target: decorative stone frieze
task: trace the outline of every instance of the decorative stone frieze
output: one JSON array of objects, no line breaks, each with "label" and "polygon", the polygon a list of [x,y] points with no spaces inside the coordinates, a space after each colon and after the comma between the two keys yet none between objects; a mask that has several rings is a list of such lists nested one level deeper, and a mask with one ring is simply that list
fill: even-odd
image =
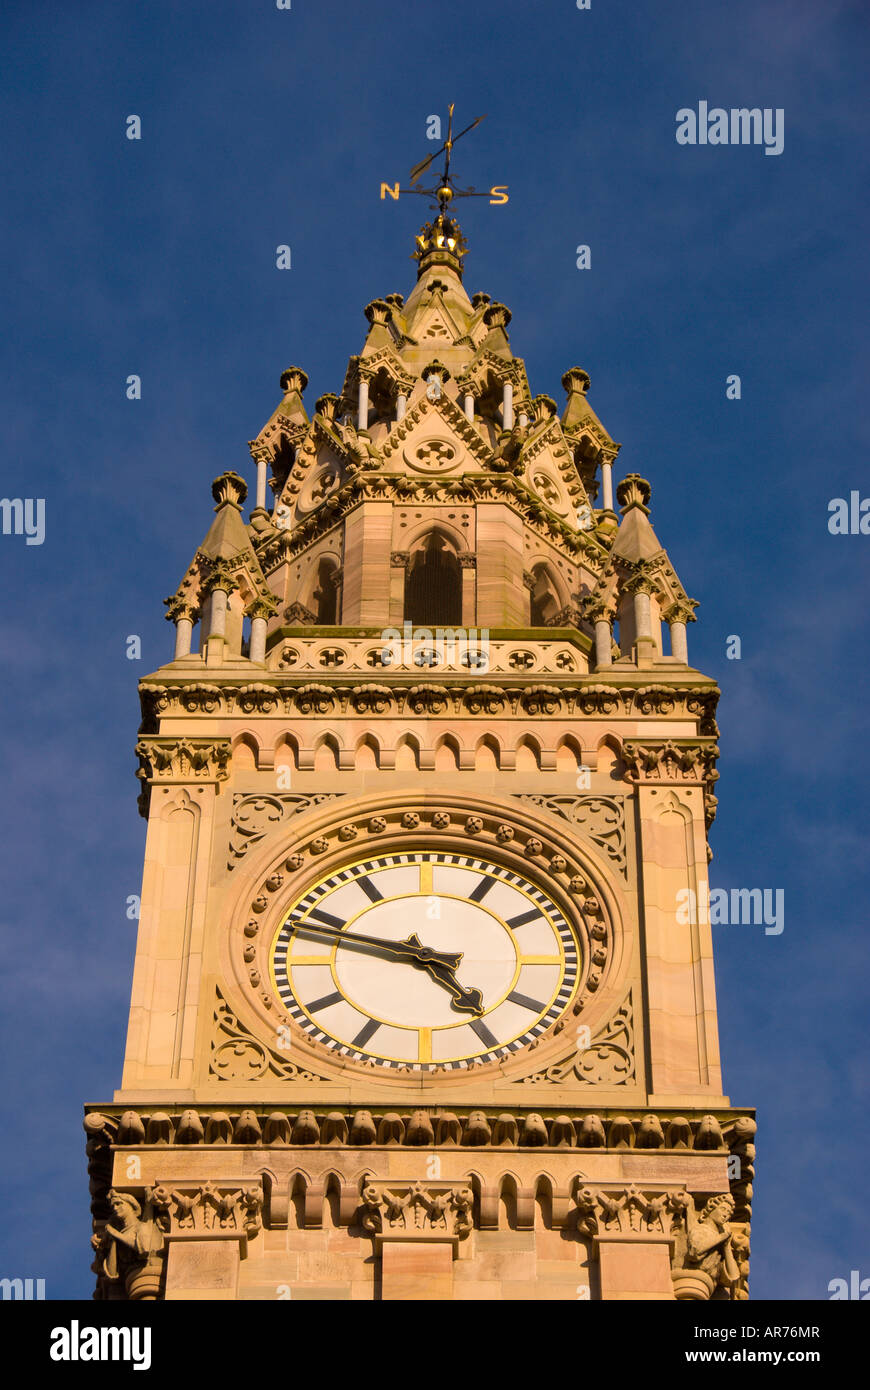
[{"label": "decorative stone frieze", "polygon": [[398,1182],[367,1177],[364,1181],[360,1211],[360,1224],[364,1230],[374,1235],[378,1244],[390,1240],[415,1240],[458,1241],[467,1237],[473,1227],[474,1194],[469,1187],[458,1182]]}]

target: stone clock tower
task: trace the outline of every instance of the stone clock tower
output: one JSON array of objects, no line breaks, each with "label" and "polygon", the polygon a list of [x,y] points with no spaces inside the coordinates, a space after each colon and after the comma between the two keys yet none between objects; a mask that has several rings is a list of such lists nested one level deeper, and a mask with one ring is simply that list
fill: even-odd
[{"label": "stone clock tower", "polygon": [[246,483],[232,472],[214,482],[215,516],[167,609],[176,631],[174,658],[141,682],[140,807],[149,824],[123,1085],[111,1103],[86,1107],[99,1299],[746,1299],[754,1120],[722,1095],[710,926],[685,907],[688,889],[704,900],[717,759],[716,684],[689,665],[685,629],[695,610],[651,524],[649,483],[633,472],[613,488],[614,443],[589,404],[586,371],[564,373],[565,406],[533,390],[509,340],[510,310],[463,285],[464,237],[443,212],[416,238],[417,285],[367,305],[368,334],[340,389],[305,409],[305,372],[283,372],[281,402],[250,447],[257,470],[255,505],[245,522]]}]

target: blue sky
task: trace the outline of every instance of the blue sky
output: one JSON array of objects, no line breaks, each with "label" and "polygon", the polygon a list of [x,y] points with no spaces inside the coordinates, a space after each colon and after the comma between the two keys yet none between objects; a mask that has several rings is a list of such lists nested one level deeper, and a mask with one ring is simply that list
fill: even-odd
[{"label": "blue sky", "polygon": [[[172,655],[162,608],[212,519],[211,478],[230,467],[254,479],[246,446],[279,400],[279,373],[293,363],[309,372],[308,402],[341,385],[348,356],[361,348],[368,300],[413,286],[412,239],[428,207],[422,199],[380,202],[379,182],[402,177],[426,151],[425,118],[455,100],[459,124],[489,114],[455,156],[460,183],[510,185],[509,206],[465,203],[466,284],[510,305],[512,347],[525,358],[532,389],[562,399],[560,375],[575,364],[591,373],[591,402],[622,448],[617,475],[636,470],[652,482],[652,520],[700,614],[689,635],[692,662],[722,682],[720,779],[711,886],[784,889],[786,929],[777,937],[746,925],[714,929],[726,1094],[759,1110],[752,1296],[825,1299],[830,1279],[870,1270],[866,1207],[860,1196],[870,1132],[867,1053],[867,537],[828,534],[828,500],[870,490],[867,462],[867,121],[868,9],[859,3],[776,0],[650,4],[441,0],[440,4],[294,2],[288,13],[267,0],[8,2],[2,19],[3,322],[2,353],[3,496],[46,499],[45,544],[2,535],[3,774],[3,1240],[0,1275],[46,1277],[48,1297],[89,1297],[89,1218],[81,1103],[110,1097],[120,1078],[135,938],[124,900],[139,890],[145,829],[135,810],[136,680]],[[676,145],[676,111],[698,104],[784,108],[785,149]],[[127,634],[142,636],[143,661],[125,659]],[[293,270],[275,269],[275,246],[292,246]],[[142,141],[124,138],[129,113],[142,117]],[[725,400],[728,374],[741,375],[742,400]],[[142,401],[124,397],[129,374],[142,376]],[[576,270],[575,247],[591,246],[591,270]],[[741,637],[742,659],[725,659],[728,636]]]}]

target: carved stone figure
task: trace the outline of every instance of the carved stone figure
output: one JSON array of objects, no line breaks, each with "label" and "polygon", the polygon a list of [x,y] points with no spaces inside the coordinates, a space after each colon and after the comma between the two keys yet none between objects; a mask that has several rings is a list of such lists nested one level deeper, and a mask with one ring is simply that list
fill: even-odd
[{"label": "carved stone figure", "polygon": [[685,1226],[677,1242],[673,1279],[677,1299],[709,1299],[718,1287],[726,1291],[732,1297],[741,1275],[732,1248],[732,1232],[729,1224],[733,1216],[735,1204],[730,1194],[716,1194],[708,1200],[699,1217],[690,1201],[685,1210]]},{"label": "carved stone figure", "polygon": [[139,1300],[153,1300],[157,1298],[161,1279],[164,1236],[149,1204],[143,1214],[143,1207],[132,1194],[111,1189],[107,1195],[113,1218],[91,1239],[97,1256],[95,1264],[97,1272],[110,1282],[123,1281],[128,1297]]}]

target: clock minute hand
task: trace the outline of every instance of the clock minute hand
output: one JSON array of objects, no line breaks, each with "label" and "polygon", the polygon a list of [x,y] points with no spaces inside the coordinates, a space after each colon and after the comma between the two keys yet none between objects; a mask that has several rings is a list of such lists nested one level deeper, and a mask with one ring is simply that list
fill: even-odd
[{"label": "clock minute hand", "polygon": [[296,930],[312,931],[329,936],[339,942],[350,942],[375,946],[400,959],[407,960],[422,964],[427,963],[441,964],[450,969],[454,969],[462,959],[462,953],[441,953],[422,946],[418,938],[412,937],[405,941],[393,941],[366,934],[343,930],[332,926],[311,921],[294,923]]},{"label": "clock minute hand", "polygon": [[395,942],[361,933],[350,932],[337,927],[308,920],[293,924],[296,930],[308,930],[328,936],[338,943],[345,942],[372,945],[401,960],[405,960],[424,970],[439,984],[451,994],[454,1007],[461,1011],[470,1012],[477,1016],[483,1014],[483,1000],[481,991],[475,987],[464,988],[456,977],[455,971],[463,956],[463,952],[455,953],[439,952],[423,946],[416,934],[412,934],[407,940]]}]

